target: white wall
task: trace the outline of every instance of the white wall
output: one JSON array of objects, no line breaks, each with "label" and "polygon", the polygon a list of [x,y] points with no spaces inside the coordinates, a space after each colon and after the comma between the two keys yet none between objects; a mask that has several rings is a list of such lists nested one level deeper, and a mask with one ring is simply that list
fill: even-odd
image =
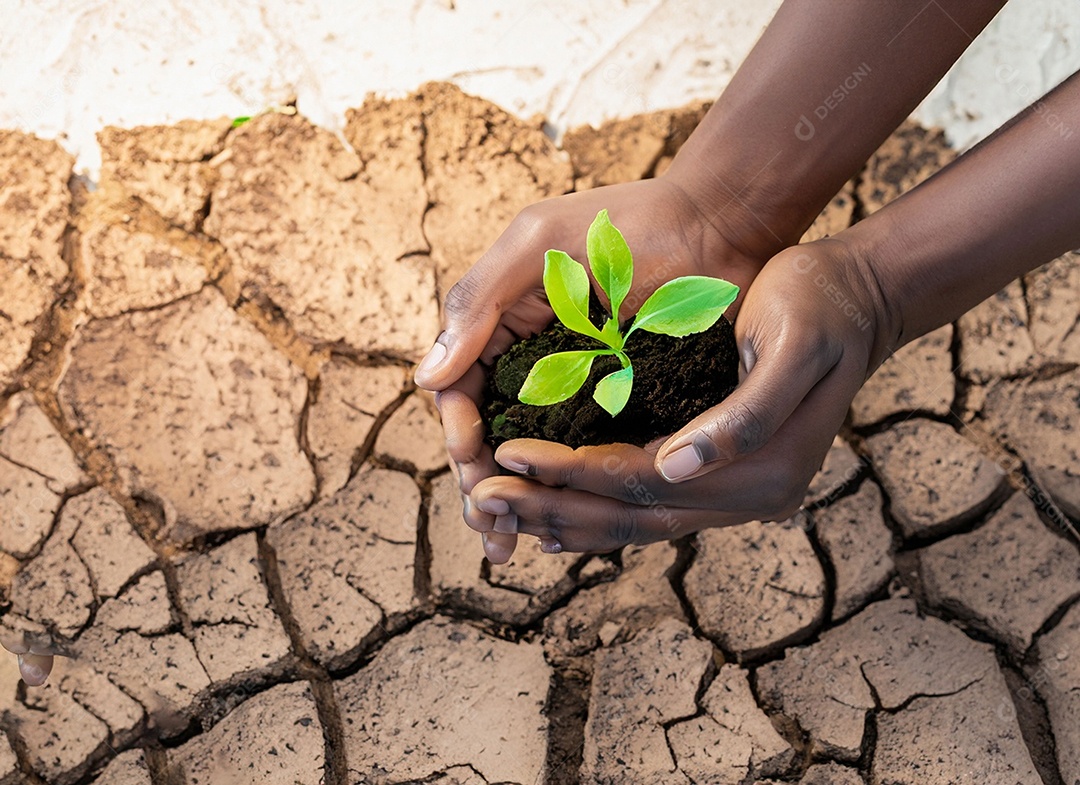
[{"label": "white wall", "polygon": [[[544,114],[557,129],[684,103],[691,99],[717,95],[778,6],[778,0],[359,0],[0,0],[0,126],[17,127],[61,140],[92,174],[97,165],[94,131],[107,124],[129,125],[172,122],[183,118],[249,114],[296,95],[302,112],[326,127],[338,128],[346,108],[360,104],[369,91],[399,95],[430,79],[449,79],[522,115]],[[1080,0],[1013,0],[916,113],[926,123],[944,125],[955,142],[963,147],[982,137],[1017,110],[1080,67]]]}]

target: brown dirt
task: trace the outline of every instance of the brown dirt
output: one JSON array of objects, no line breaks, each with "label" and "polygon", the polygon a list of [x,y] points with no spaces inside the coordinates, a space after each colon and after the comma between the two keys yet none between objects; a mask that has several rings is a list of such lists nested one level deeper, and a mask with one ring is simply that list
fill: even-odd
[{"label": "brown dirt", "polygon": [[[104,131],[102,184],[91,196],[70,178],[72,160],[54,143],[0,131],[0,338],[0,637],[63,648],[46,688],[20,687],[15,657],[0,651],[0,785],[239,782],[459,784],[625,782],[627,765],[651,782],[831,783],[1072,782],[1080,777],[1080,604],[1075,543],[1064,524],[1077,519],[1080,255],[1067,255],[1025,278],[951,328],[888,360],[811,488],[811,513],[786,526],[756,524],[600,557],[543,554],[524,541],[508,565],[486,565],[475,533],[463,525],[457,478],[443,468],[434,413],[407,383],[410,362],[433,337],[438,296],[527,203],[568,190],[661,173],[704,110],[700,105],[568,132],[561,151],[532,123],[446,85],[428,85],[404,99],[372,100],[349,114],[350,151],[302,117],[263,116],[236,131],[224,120]],[[937,133],[906,125],[823,213],[810,235],[833,234],[927,176],[952,156]],[[1028,723],[1033,704],[1045,721]]]}]

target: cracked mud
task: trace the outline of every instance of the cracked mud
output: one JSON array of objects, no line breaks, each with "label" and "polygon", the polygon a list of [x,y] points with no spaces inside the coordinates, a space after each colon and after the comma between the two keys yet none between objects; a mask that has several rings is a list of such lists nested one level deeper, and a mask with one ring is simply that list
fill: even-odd
[{"label": "cracked mud", "polygon": [[[235,130],[227,120],[102,131],[102,180],[92,193],[71,176],[72,159],[55,144],[10,131],[0,139],[0,581],[0,642],[21,656],[24,677],[53,665],[45,687],[26,687],[15,655],[0,656],[0,784],[175,785],[182,783],[618,783],[866,785],[973,783],[1080,784],[1080,551],[1073,533],[1079,516],[1080,256],[1071,253],[1026,276],[957,321],[898,351],[867,384],[793,521],[740,526],[605,556],[545,555],[526,542],[507,565],[486,564],[476,536],[460,520],[460,500],[430,398],[412,389],[408,368],[433,340],[441,296],[523,206],[552,195],[661,174],[706,108],[699,105],[567,132],[560,150],[539,127],[447,85],[431,84],[400,100],[374,99],[347,114],[346,145],[300,116],[263,115]],[[912,187],[954,157],[939,134],[906,123],[828,207],[806,236],[833,234]]]}]

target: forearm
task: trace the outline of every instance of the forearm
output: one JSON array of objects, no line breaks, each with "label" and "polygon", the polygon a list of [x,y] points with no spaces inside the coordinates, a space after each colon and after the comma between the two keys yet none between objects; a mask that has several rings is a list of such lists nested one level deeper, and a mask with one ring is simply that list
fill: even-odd
[{"label": "forearm", "polygon": [[952,320],[1018,276],[1080,245],[1080,72],[971,151],[910,192],[839,236],[870,269],[879,286],[885,323],[883,331],[886,352]]},{"label": "forearm", "polygon": [[701,196],[729,231],[763,234],[773,253],[797,240],[824,206],[931,89],[1003,5],[1005,0],[891,0],[887,2],[837,2],[833,0],[787,0],[712,109],[673,162],[670,174],[692,192]]}]

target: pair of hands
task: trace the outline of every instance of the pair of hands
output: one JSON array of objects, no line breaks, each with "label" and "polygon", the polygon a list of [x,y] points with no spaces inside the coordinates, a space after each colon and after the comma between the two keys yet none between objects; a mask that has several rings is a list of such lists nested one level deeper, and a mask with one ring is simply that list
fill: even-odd
[{"label": "pair of hands", "polygon": [[[537,536],[544,551],[592,552],[673,538],[713,526],[787,518],[797,510],[856,393],[877,361],[882,306],[867,265],[840,240],[823,240],[771,254],[778,244],[764,226],[741,232],[704,211],[678,184],[662,177],[555,198],[527,208],[445,298],[444,332],[416,371],[417,384],[436,393],[449,453],[457,469],[467,525],[482,533],[486,556],[496,564],[510,559],[519,533]],[[555,246],[583,260],[587,226],[600,208],[607,208],[635,254],[635,280],[624,311],[631,314],[663,282],[682,275],[712,275],[736,282],[744,292],[730,310],[741,359],[741,384],[727,400],[696,418],[676,434],[641,448],[620,444],[574,449],[554,443],[524,439],[504,443],[493,455],[478,411],[487,367],[516,340],[543,330],[554,318],[541,286],[543,252]]]}]

